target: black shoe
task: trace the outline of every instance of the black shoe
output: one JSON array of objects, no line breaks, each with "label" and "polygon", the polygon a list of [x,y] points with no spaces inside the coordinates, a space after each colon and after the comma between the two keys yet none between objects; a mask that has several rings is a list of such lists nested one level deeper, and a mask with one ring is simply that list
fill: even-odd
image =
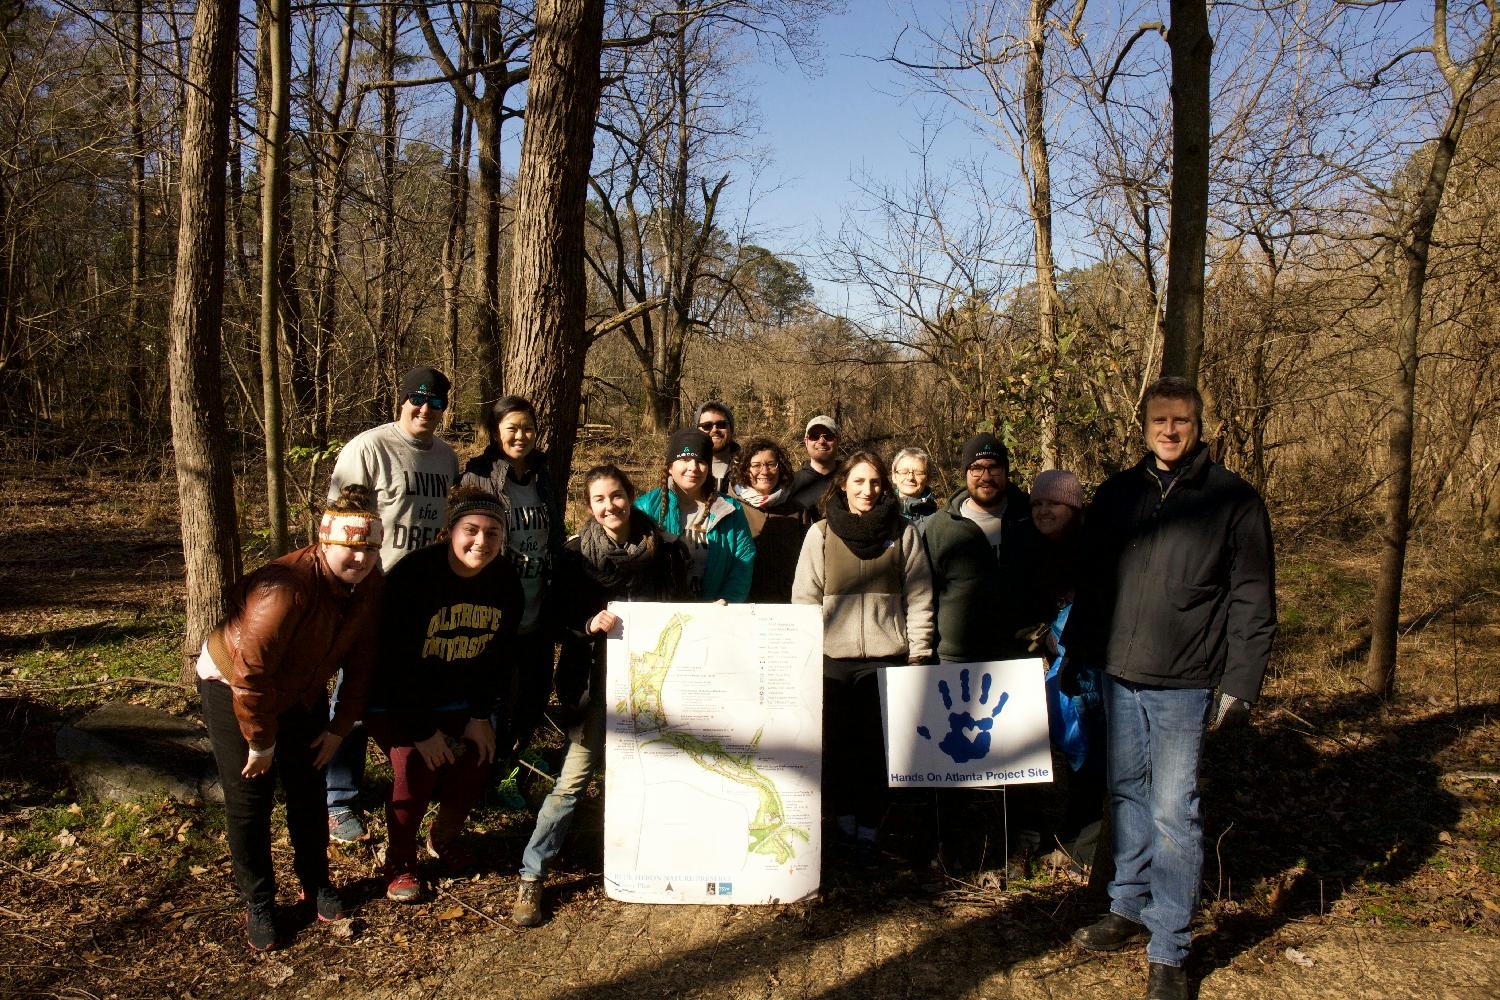
[{"label": "black shoe", "polygon": [[1095,923],[1079,929],[1072,936],[1072,940],[1078,945],[1086,950],[1096,952],[1115,952],[1144,935],[1145,929],[1141,924],[1111,911],[1103,918]]},{"label": "black shoe", "polygon": [[1147,1000],[1189,1000],[1189,985],[1185,969],[1151,961],[1149,969]]},{"label": "black shoe", "polygon": [[311,903],[318,922],[332,922],[342,919],[346,916],[342,901],[331,885],[324,885],[311,894],[305,887],[300,894],[299,900],[304,906]]},{"label": "black shoe", "polygon": [[260,903],[252,903],[247,910],[247,936],[249,945],[254,951],[261,952],[272,950],[277,946],[277,936],[274,918],[274,907],[269,901]]}]

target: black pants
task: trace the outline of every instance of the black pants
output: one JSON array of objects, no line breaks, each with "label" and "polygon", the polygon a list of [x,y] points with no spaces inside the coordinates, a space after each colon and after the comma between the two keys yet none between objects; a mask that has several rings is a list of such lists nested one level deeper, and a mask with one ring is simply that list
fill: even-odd
[{"label": "black pants", "polygon": [[275,899],[276,884],[271,851],[271,819],[278,779],[285,795],[288,832],[294,854],[294,869],[302,887],[311,893],[328,882],[328,833],[323,770],[313,767],[314,751],[310,744],[326,727],[328,712],[326,702],[307,710],[295,707],[279,716],[276,747],[271,770],[251,780],[242,776],[249,749],[234,714],[232,689],[224,682],[200,679],[198,684],[205,719],[224,795],[227,831],[234,877],[241,896],[246,905],[269,904]]},{"label": "black pants", "polygon": [[880,661],[832,661],[839,677],[824,676],[824,783],[830,812],[835,816],[853,815],[860,827],[878,828],[883,818],[889,794],[878,680],[875,668],[891,665]]}]

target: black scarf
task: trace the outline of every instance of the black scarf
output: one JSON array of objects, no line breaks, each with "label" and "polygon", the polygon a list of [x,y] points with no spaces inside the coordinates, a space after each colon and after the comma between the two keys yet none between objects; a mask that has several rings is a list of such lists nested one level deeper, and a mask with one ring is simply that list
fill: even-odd
[{"label": "black scarf", "polygon": [[892,540],[898,537],[905,524],[901,514],[901,506],[894,495],[882,494],[870,511],[864,514],[855,514],[849,510],[846,497],[841,490],[832,494],[827,502],[826,515],[830,530],[844,542],[855,556],[861,559],[873,559],[880,555]]},{"label": "black scarf", "polygon": [[627,540],[624,544],[614,542],[597,521],[590,518],[579,535],[579,545],[586,575],[608,592],[622,596],[650,587],[655,548],[653,544],[654,526],[648,517],[632,507]]}]

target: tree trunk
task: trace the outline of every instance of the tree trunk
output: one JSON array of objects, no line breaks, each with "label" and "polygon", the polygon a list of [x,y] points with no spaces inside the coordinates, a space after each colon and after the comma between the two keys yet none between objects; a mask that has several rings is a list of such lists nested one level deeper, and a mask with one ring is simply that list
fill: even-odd
[{"label": "tree trunk", "polygon": [[128,73],[128,96],[131,142],[130,173],[131,215],[130,238],[131,267],[126,367],[127,421],[133,437],[141,441],[148,437],[144,355],[147,338],[144,319],[146,244],[145,136],[142,105],[144,29],[143,0],[135,0],[132,7],[131,38]]},{"label": "tree trunk", "polygon": [[[447,181],[449,201],[448,223],[442,247],[443,300],[443,323],[449,372],[457,373],[460,368],[461,295],[469,197],[469,173],[468,166],[472,132],[466,106],[462,98],[455,94],[450,123],[450,142]],[[458,417],[460,397],[454,390],[444,421],[449,423]],[[473,6],[464,4],[461,31],[470,38]],[[467,70],[468,44],[461,47],[459,69]],[[487,398],[481,389],[477,396],[482,400]]]},{"label": "tree trunk", "polygon": [[1173,140],[1171,193],[1169,211],[1168,279],[1162,375],[1180,375],[1196,383],[1202,355],[1211,114],[1210,96],[1212,43],[1205,0],[1171,0],[1170,46],[1172,70]]},{"label": "tree trunk", "polygon": [[194,660],[204,639],[225,615],[225,589],[239,576],[241,568],[231,466],[220,371],[225,239],[225,172],[228,153],[232,59],[238,15],[237,0],[201,0],[195,15],[182,136],[178,253],[170,323],[171,414],[186,572],[186,630],[181,675],[184,683],[192,683]]},{"label": "tree trunk", "polygon": [[587,186],[600,93],[600,60],[604,12],[604,0],[539,0],[523,142],[517,182],[512,273],[512,311],[505,371],[512,389],[530,397],[537,409],[555,481],[564,489],[571,464],[587,347],[584,240]]},{"label": "tree trunk", "polygon": [[[1035,273],[1038,302],[1038,330],[1040,354],[1046,360],[1049,375],[1058,361],[1058,297],[1053,249],[1052,210],[1050,191],[1050,161],[1045,131],[1045,52],[1047,21],[1053,0],[1032,0],[1027,22],[1028,44],[1023,99],[1023,106],[1031,171],[1030,208],[1034,226]],[[1043,413],[1039,415],[1041,468],[1045,470],[1058,468],[1056,382],[1049,376],[1043,391]]]},{"label": "tree trunk", "polygon": [[281,319],[282,224],[288,192],[286,167],[289,103],[289,75],[291,55],[290,0],[266,0],[259,15],[267,22],[259,37],[267,49],[270,78],[262,125],[264,146],[262,188],[261,303],[259,324],[263,403],[263,422],[270,548],[273,559],[289,550],[288,524],[289,518],[285,480],[285,447],[279,360],[278,329]]},{"label": "tree trunk", "polygon": [[1446,4],[1436,0],[1433,56],[1447,83],[1451,101],[1444,128],[1431,147],[1431,163],[1392,248],[1397,281],[1395,345],[1399,367],[1387,448],[1388,471],[1385,521],[1381,534],[1382,550],[1372,618],[1371,645],[1363,677],[1365,687],[1384,698],[1395,692],[1397,645],[1406,548],[1411,524],[1412,471],[1420,328],[1429,251],[1448,176],[1463,132],[1477,83],[1491,73],[1500,36],[1500,26],[1492,21],[1463,71],[1452,63],[1447,46]]}]

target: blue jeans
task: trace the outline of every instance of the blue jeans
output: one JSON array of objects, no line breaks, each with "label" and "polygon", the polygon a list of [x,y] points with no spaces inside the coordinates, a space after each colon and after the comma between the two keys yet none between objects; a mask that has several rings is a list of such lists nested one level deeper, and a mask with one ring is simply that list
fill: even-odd
[{"label": "blue jeans", "polygon": [[580,796],[585,792],[592,774],[601,762],[605,735],[605,715],[602,699],[590,704],[583,721],[569,732],[570,742],[559,774],[553,787],[538,810],[536,827],[523,853],[520,875],[528,879],[540,879],[545,877],[549,864],[560,852]]},{"label": "blue jeans", "polygon": [[1116,871],[1109,888],[1112,912],[1144,925],[1150,933],[1148,960],[1180,968],[1189,952],[1192,922],[1198,904],[1203,864],[1202,825],[1198,779],[1211,691],[1206,689],[1170,689],[1137,685],[1106,675],[1104,690],[1108,749],[1107,764]]},{"label": "blue jeans", "polygon": [[[368,736],[368,732],[362,722],[356,722],[350,732],[336,749],[326,767],[326,806],[329,814],[355,810],[357,796],[365,776]],[[330,716],[336,706],[343,675],[341,670],[337,676]]]}]

